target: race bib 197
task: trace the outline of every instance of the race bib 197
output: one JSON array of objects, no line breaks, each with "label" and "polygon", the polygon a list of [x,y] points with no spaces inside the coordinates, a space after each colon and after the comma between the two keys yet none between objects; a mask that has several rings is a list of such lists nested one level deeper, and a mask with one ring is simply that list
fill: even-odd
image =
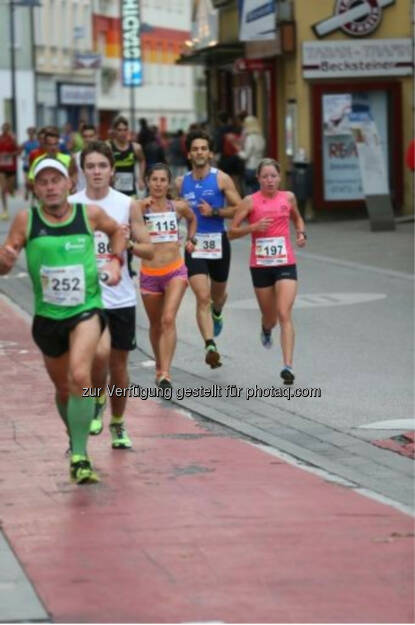
[{"label": "race bib 197", "polygon": [[255,244],[256,263],[259,265],[268,266],[275,266],[285,264],[287,264],[287,254],[285,241],[285,237],[268,237],[264,238],[257,238]]}]

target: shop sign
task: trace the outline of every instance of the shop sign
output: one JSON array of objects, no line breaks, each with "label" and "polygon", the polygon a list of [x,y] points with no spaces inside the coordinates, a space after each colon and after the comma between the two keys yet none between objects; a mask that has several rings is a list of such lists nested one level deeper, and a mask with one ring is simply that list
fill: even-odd
[{"label": "shop sign", "polygon": [[102,59],[101,55],[97,53],[80,53],[78,52],[74,54],[73,67],[76,69],[95,69],[101,67],[101,63]]},{"label": "shop sign", "polygon": [[374,32],[381,22],[383,15],[383,9],[395,4],[395,0],[364,0],[358,3],[354,0],[336,0],[334,15],[316,24],[312,27],[315,33],[319,37],[323,37],[339,29],[349,36],[356,37],[366,37]]},{"label": "shop sign", "polygon": [[272,64],[261,59],[253,59],[241,58],[234,61],[234,68],[233,66],[235,72],[256,71],[263,71],[268,70],[272,68]]},{"label": "shop sign", "polygon": [[326,78],[357,77],[403,75],[411,75],[413,71],[412,50],[412,40],[408,39],[377,39],[361,41],[341,41],[319,42],[313,41],[303,42],[302,57],[303,77],[308,78]]},{"label": "shop sign", "polygon": [[93,106],[95,105],[95,85],[59,83],[58,87],[59,99],[59,105],[77,105],[82,106],[86,105]]},{"label": "shop sign", "polygon": [[239,0],[239,10],[240,22],[239,41],[246,41],[274,39],[276,35],[276,0]]},{"label": "shop sign", "polygon": [[141,37],[140,34],[141,29],[140,8],[140,4],[139,0],[121,0],[121,28],[122,50],[122,78],[123,86],[134,87],[142,85]]},{"label": "shop sign", "polygon": [[217,43],[219,37],[218,14],[218,10],[212,8],[211,0],[200,0],[197,4],[195,18],[192,25],[192,49],[202,49]]}]

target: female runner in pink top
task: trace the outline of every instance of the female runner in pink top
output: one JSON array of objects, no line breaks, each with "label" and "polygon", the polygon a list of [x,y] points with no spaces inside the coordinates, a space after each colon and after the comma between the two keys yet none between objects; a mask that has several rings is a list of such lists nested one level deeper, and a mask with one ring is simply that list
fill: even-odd
[{"label": "female runner in pink top", "polygon": [[[272,330],[278,320],[281,328],[281,345],[284,359],[283,368],[280,375],[285,384],[292,384],[295,378],[292,367],[294,344],[294,330],[291,314],[297,291],[297,275],[296,262],[290,239],[290,218],[296,229],[296,242],[299,247],[304,247],[306,242],[306,234],[304,230],[304,222],[298,210],[295,196],[292,192],[280,190],[280,165],[274,160],[266,157],[258,164],[257,173],[260,190],[252,195],[246,196],[238,208],[228,232],[230,240],[251,234],[252,240],[250,263],[250,269],[254,288],[262,316],[261,343],[268,350],[272,345]],[[245,219],[249,225],[241,225]]]}]

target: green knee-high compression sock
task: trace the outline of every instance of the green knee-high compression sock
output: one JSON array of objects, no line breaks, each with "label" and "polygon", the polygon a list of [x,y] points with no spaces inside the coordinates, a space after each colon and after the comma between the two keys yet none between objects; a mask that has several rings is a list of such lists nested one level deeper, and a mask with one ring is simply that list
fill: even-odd
[{"label": "green knee-high compression sock", "polygon": [[69,436],[68,422],[67,415],[67,403],[64,403],[60,401],[57,394],[55,396],[55,401],[58,412],[65,426],[66,430]]},{"label": "green knee-high compression sock", "polygon": [[93,397],[82,397],[70,395],[67,408],[68,424],[72,447],[72,455],[76,455],[87,456],[86,450],[89,433],[90,424],[93,418],[95,410],[95,402]]}]

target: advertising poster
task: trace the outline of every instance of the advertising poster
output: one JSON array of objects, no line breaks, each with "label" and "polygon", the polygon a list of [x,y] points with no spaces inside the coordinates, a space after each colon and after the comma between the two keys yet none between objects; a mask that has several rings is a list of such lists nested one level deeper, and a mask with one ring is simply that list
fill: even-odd
[{"label": "advertising poster", "polygon": [[376,125],[379,144],[384,155],[384,162],[387,163],[388,156],[387,127],[387,100],[386,93],[381,91],[355,92],[351,94],[325,94],[322,99],[323,115],[323,177],[324,199],[328,201],[338,201],[363,200],[365,196],[363,185],[358,149],[351,127],[351,119],[356,119],[356,115],[365,116]]}]

